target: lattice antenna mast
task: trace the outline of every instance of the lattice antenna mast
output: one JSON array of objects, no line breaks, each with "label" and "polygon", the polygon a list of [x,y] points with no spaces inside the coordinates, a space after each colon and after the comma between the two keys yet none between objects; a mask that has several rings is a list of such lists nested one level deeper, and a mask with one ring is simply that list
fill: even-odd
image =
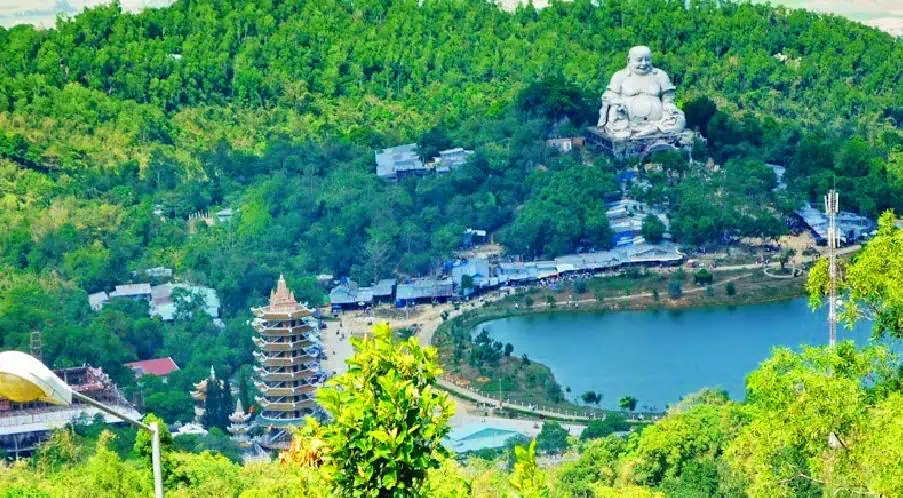
[{"label": "lattice antenna mast", "polygon": [[42,349],[41,333],[38,329],[31,332],[30,339],[30,351],[32,356],[40,361],[43,361],[41,348]]},{"label": "lattice antenna mast", "polygon": [[831,189],[825,197],[825,206],[829,224],[828,231],[829,271],[829,312],[828,316],[829,324],[829,346],[833,347],[836,343],[837,304],[836,287],[837,274],[836,261],[837,236],[836,217],[839,203],[837,191]]}]

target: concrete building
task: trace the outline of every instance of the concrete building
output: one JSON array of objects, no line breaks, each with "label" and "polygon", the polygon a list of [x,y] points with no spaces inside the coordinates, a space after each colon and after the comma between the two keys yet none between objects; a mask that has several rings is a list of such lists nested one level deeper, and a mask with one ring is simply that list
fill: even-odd
[{"label": "concrete building", "polygon": [[412,174],[421,175],[426,173],[428,169],[423,163],[419,156],[419,149],[417,143],[411,143],[390,148],[375,152],[376,172],[377,176],[385,180],[395,181],[399,178]]},{"label": "concrete building", "polygon": [[[221,309],[221,304],[214,288],[184,283],[170,283],[153,286],[147,283],[139,284],[117,285],[114,291],[108,294],[102,291],[88,295],[89,305],[93,310],[98,311],[111,299],[118,298],[147,301],[149,305],[149,316],[156,316],[165,321],[171,321],[176,318],[177,306],[179,300],[190,302],[196,299],[202,300],[204,309],[208,315],[218,321]],[[158,272],[154,274],[166,276],[167,272]],[[147,270],[167,270],[165,268]]]},{"label": "concrete building", "polygon": [[109,300],[109,296],[106,292],[100,291],[102,292],[93,293],[88,295],[89,305],[93,311],[97,311],[101,310],[103,306]]},{"label": "concrete building", "polygon": [[546,140],[546,146],[550,148],[555,149],[562,153],[567,153],[576,148],[582,148],[585,144],[586,138],[577,136],[579,137],[573,137],[555,138]]},{"label": "concrete building", "polygon": [[467,163],[469,159],[475,152],[472,150],[467,150],[459,147],[451,149],[440,151],[439,156],[435,158],[435,163],[436,173],[448,173],[454,169]]},{"label": "concrete building", "polygon": [[202,301],[205,312],[212,318],[216,319],[220,317],[221,304],[215,290],[209,287],[182,283],[162,284],[151,288],[152,297],[149,310],[149,316],[157,316],[166,321],[172,321],[176,318],[178,302],[183,301],[190,303],[197,299]]}]

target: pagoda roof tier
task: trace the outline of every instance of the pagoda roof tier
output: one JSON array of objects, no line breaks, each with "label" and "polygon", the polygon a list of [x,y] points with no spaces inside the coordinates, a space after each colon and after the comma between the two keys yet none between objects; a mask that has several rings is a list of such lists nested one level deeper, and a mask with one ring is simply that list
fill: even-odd
[{"label": "pagoda roof tier", "polygon": [[196,416],[203,416],[205,413],[205,407],[195,406],[194,409]]},{"label": "pagoda roof tier", "polygon": [[318,387],[314,384],[306,384],[301,386],[291,387],[271,387],[263,382],[255,382],[255,387],[265,396],[291,396],[314,392]]},{"label": "pagoda roof tier", "polygon": [[[248,425],[244,423],[231,423],[228,429],[231,434],[241,434],[246,433],[249,429]],[[231,421],[231,416],[230,419]]]},{"label": "pagoda roof tier", "polygon": [[262,307],[260,308],[253,308],[252,311],[255,317],[259,318],[275,320],[286,319],[297,319],[311,316],[313,312],[306,308],[300,308],[292,310],[274,310],[268,307]]},{"label": "pagoda roof tier", "polygon": [[252,337],[252,341],[256,347],[263,351],[282,352],[296,351],[300,352],[314,345],[319,345],[319,343],[307,340],[285,342],[269,341],[256,337]]},{"label": "pagoda roof tier", "polygon": [[[261,413],[257,419],[259,425],[270,428],[285,427],[292,427],[300,425],[304,422],[304,418],[306,415],[296,418],[274,418],[273,414]],[[278,413],[282,414],[283,412]]]},{"label": "pagoda roof tier", "polygon": [[266,357],[265,355],[255,354],[255,357],[261,366],[270,367],[284,367],[300,365],[305,365],[312,359],[318,358],[316,354],[305,354],[304,356],[286,357]]},{"label": "pagoda roof tier", "polygon": [[230,414],[228,418],[234,424],[243,424],[247,422],[251,418],[252,414],[241,412],[242,413],[235,412]]},{"label": "pagoda roof tier", "polygon": [[316,343],[309,346],[291,351],[289,353],[296,353],[292,355],[285,355],[284,352],[255,350],[252,353],[256,359],[262,360],[263,359],[288,358],[300,356],[304,356],[319,357],[323,352],[322,344]]},{"label": "pagoda roof tier", "polygon": [[308,408],[312,408],[316,403],[312,397],[304,400],[293,402],[272,402],[263,397],[259,397],[256,399],[265,412],[287,412],[300,411]]},{"label": "pagoda roof tier", "polygon": [[284,276],[280,275],[276,287],[271,293],[268,306],[252,309],[253,314],[258,317],[279,319],[284,318],[291,319],[300,318],[311,315],[313,312],[304,305],[297,302],[293,294],[288,288]]},{"label": "pagoda roof tier", "polygon": [[302,324],[293,326],[277,325],[268,325],[258,322],[253,325],[253,327],[260,335],[275,336],[281,336],[307,334],[313,333],[314,334],[319,335],[316,327],[306,324]]},{"label": "pagoda roof tier", "polygon": [[314,380],[319,372],[319,369],[311,369],[299,372],[267,372],[261,371],[257,372],[258,368],[254,369],[261,381],[268,382],[293,381],[300,380]]},{"label": "pagoda roof tier", "polygon": [[306,364],[299,365],[301,370],[294,372],[286,369],[289,367],[277,367],[255,366],[253,368],[255,373],[259,375],[283,373],[299,373],[314,374],[319,373],[320,369],[319,362],[313,361]]}]

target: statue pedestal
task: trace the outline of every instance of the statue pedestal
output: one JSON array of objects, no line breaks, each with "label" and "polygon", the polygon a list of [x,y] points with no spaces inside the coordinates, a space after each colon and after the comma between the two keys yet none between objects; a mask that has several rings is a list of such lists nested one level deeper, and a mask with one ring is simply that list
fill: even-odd
[{"label": "statue pedestal", "polygon": [[610,137],[597,127],[587,127],[587,141],[597,149],[608,154],[618,161],[624,161],[634,158],[644,158],[654,152],[665,150],[690,151],[695,140],[705,140],[697,133],[690,130],[674,133],[666,133],[637,137],[618,138]]}]

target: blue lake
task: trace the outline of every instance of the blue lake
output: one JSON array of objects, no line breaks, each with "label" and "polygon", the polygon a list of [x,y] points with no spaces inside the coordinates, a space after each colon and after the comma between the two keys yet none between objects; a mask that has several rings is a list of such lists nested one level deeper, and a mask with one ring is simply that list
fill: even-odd
[{"label": "blue lake", "polygon": [[[745,377],[778,346],[823,345],[827,343],[826,310],[810,311],[804,298],[787,301],[730,308],[709,308],[675,311],[667,310],[571,313],[563,312],[497,319],[480,325],[475,332],[484,328],[493,339],[514,344],[514,356],[526,355],[533,360],[549,366],[560,384],[571,389],[566,395],[572,399],[589,390],[603,393],[603,406],[615,408],[620,397],[630,394],[639,399],[639,407],[664,408],[684,395],[706,387],[719,387],[727,390],[733,399],[743,399],[745,395]],[[854,331],[838,326],[838,340],[854,340],[860,344],[867,344],[871,338],[869,324],[859,324]],[[890,346],[899,351],[899,341]]]}]

